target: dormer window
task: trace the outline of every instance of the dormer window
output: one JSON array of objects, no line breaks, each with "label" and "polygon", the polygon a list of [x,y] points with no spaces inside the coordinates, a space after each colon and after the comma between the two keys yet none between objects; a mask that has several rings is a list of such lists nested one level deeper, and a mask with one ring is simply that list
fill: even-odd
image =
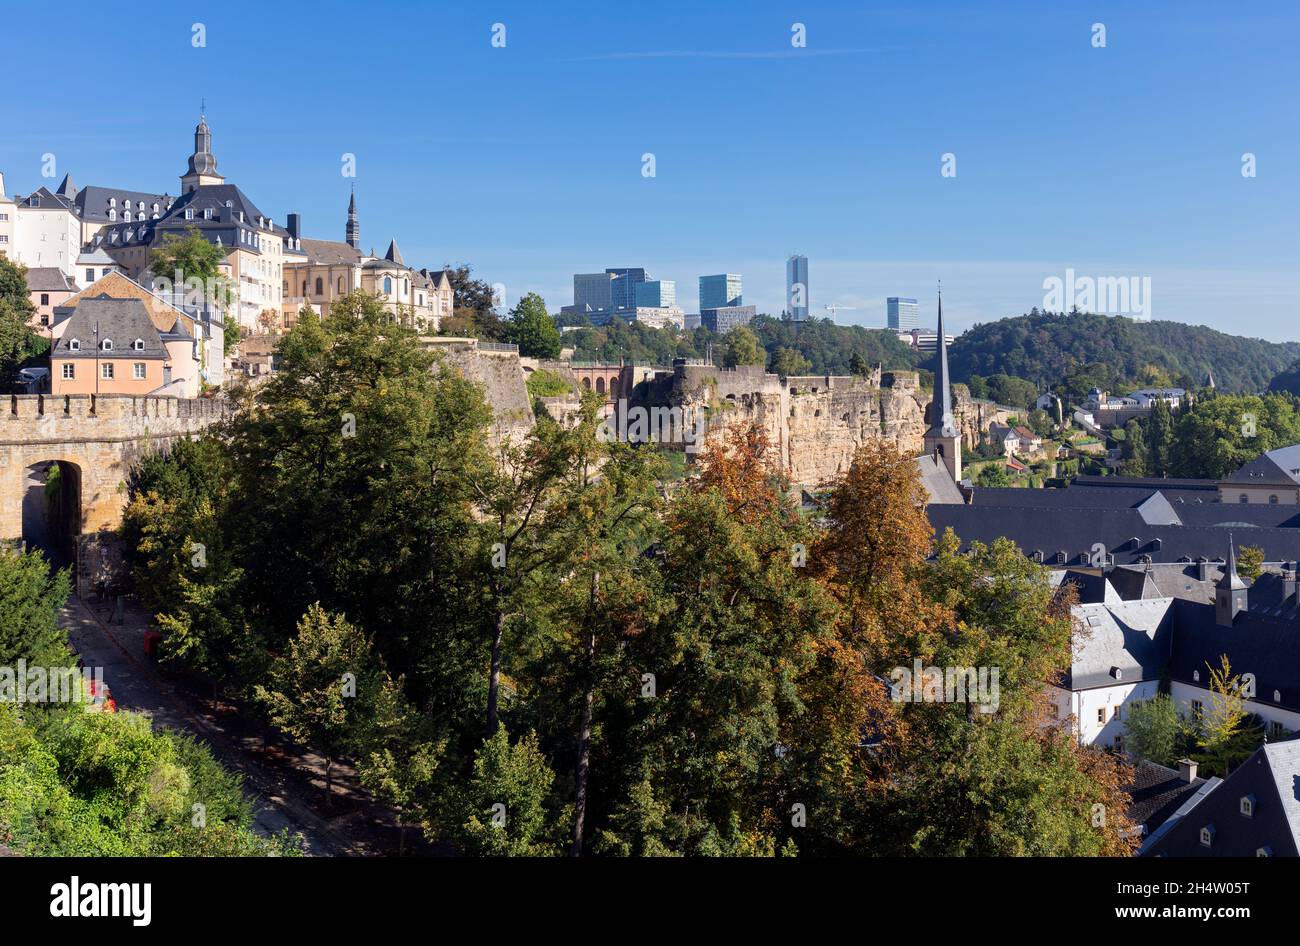
[{"label": "dormer window", "polygon": [[104,351],[113,351],[113,343],[111,339],[104,339],[101,343],[101,349]]},{"label": "dormer window", "polygon": [[1250,818],[1253,817],[1256,801],[1255,795],[1245,795],[1240,798],[1239,805],[1240,814],[1244,817]]},{"label": "dormer window", "polygon": [[159,204],[155,201],[152,205],[152,210],[156,215],[159,211]]},{"label": "dormer window", "polygon": [[133,343],[134,350],[139,351],[143,351],[145,347],[144,340],[137,338]]},{"label": "dormer window", "polygon": [[80,343],[78,339],[74,338],[69,340],[68,345],[68,349],[71,351],[80,351]]},{"label": "dormer window", "polygon": [[117,218],[117,213],[116,209],[110,209],[108,212],[108,216],[110,220],[115,221]]},{"label": "dormer window", "polygon": [[115,244],[119,241],[119,235],[118,231],[113,231],[111,238],[111,242]]},{"label": "dormer window", "polygon": [[212,208],[204,208],[203,214],[205,220],[212,220]]},{"label": "dormer window", "polygon": [[134,229],[127,229],[125,232],[125,241],[130,242],[134,237]]},{"label": "dormer window", "polygon": [[116,206],[117,202],[115,197],[110,197],[109,205],[111,208]]},{"label": "dormer window", "polygon": [[194,211],[192,207],[190,207],[185,209],[185,220],[194,220]]},{"label": "dormer window", "polygon": [[1213,825],[1208,825],[1201,828],[1200,833],[1200,844],[1208,848],[1212,846],[1213,841],[1215,834],[1215,829]]},{"label": "dormer window", "polygon": [[1273,857],[1272,848],[1269,846],[1264,846],[1257,849],[1256,853],[1256,857]]},{"label": "dormer window", "polygon": [[124,209],[129,210],[131,209],[132,204],[130,199],[125,199],[123,205]]}]

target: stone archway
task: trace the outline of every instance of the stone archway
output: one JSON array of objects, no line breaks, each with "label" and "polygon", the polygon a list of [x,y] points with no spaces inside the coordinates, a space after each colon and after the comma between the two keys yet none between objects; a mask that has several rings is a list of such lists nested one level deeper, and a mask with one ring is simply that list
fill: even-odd
[{"label": "stone archway", "polygon": [[23,470],[23,489],[21,501],[22,539],[27,548],[40,548],[55,569],[75,565],[78,546],[83,524],[82,470],[81,465],[65,457],[29,463]]}]

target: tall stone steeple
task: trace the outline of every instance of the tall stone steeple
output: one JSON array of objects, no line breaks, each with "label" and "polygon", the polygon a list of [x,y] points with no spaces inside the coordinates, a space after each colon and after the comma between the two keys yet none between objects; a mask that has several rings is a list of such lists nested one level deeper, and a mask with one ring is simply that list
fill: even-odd
[{"label": "tall stone steeple", "polygon": [[1223,574],[1216,584],[1215,603],[1216,625],[1226,627],[1231,627],[1237,614],[1248,608],[1248,588],[1237,572],[1235,549],[1230,533],[1229,540],[1229,551]]},{"label": "tall stone steeple", "polygon": [[216,159],[212,152],[212,134],[205,117],[201,115],[200,123],[195,127],[194,142],[194,153],[190,156],[187,173],[181,177],[181,193],[185,194],[194,190],[199,186],[221,184],[226,180],[218,173]]},{"label": "tall stone steeple", "polygon": [[346,242],[356,250],[360,251],[360,230],[355,198],[355,184],[353,186],[348,209],[348,218],[346,228]]},{"label": "tall stone steeple", "polygon": [[961,435],[956,426],[953,414],[942,310],[941,290],[938,298],[937,355],[932,401],[928,411],[928,428],[924,436],[925,454],[934,456],[942,462],[956,482],[960,482],[962,476]]}]

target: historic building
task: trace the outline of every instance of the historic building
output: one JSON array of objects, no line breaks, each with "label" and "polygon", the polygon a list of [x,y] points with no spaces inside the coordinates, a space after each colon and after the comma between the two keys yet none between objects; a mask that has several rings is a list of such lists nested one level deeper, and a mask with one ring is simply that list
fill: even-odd
[{"label": "historic building", "polygon": [[189,393],[171,389],[173,368],[178,363],[187,364],[192,361],[195,341],[177,321],[168,332],[158,332],[143,301],[99,296],[81,301],[68,319],[68,323],[51,352],[51,390],[53,395],[112,394]]},{"label": "historic building", "polygon": [[407,265],[394,239],[383,256],[360,250],[360,224],[354,192],[349,199],[344,242],[302,238],[300,216],[291,213],[284,239],[283,313],[285,325],[292,325],[304,305],[325,316],[334,301],[357,290],[380,296],[389,312],[424,330],[436,332],[441,320],[452,313],[453,291],[448,272],[413,268]]},{"label": "historic building", "polygon": [[962,478],[962,436],[955,423],[948,369],[947,350],[942,321],[942,299],[940,294],[937,313],[938,353],[932,399],[926,418],[928,427],[924,435],[924,455],[918,458],[921,481],[927,492],[929,502],[933,504],[961,504],[965,500],[958,485]]}]

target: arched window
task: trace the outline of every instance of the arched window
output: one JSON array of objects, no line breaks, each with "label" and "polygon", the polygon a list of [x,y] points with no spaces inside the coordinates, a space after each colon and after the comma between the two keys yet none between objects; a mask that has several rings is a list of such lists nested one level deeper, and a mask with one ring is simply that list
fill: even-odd
[{"label": "arched window", "polygon": [[302,293],[305,297],[307,293],[308,283],[304,278],[302,285]]},{"label": "arched window", "polygon": [[345,284],[344,277],[339,276],[337,280],[337,292],[341,295],[345,293],[344,284]]},{"label": "arched window", "polygon": [[315,294],[319,296],[323,294],[323,281],[321,277],[317,277],[315,281]]},{"label": "arched window", "polygon": [[604,377],[598,377],[596,381],[596,389],[597,393],[605,394],[606,390],[606,385]]},{"label": "arched window", "polygon": [[117,213],[116,209],[109,209],[108,216],[111,221],[115,221],[117,218]]},{"label": "arched window", "polygon": [[392,293],[392,281],[391,277],[385,276],[383,283],[383,292],[387,295]]},{"label": "arched window", "polygon": [[591,386],[592,387],[590,378],[584,377],[582,380],[583,385],[587,390],[591,390]]},{"label": "arched window", "polygon": [[1278,504],[1279,500],[1277,495],[1270,495],[1269,500],[1269,504]]}]

